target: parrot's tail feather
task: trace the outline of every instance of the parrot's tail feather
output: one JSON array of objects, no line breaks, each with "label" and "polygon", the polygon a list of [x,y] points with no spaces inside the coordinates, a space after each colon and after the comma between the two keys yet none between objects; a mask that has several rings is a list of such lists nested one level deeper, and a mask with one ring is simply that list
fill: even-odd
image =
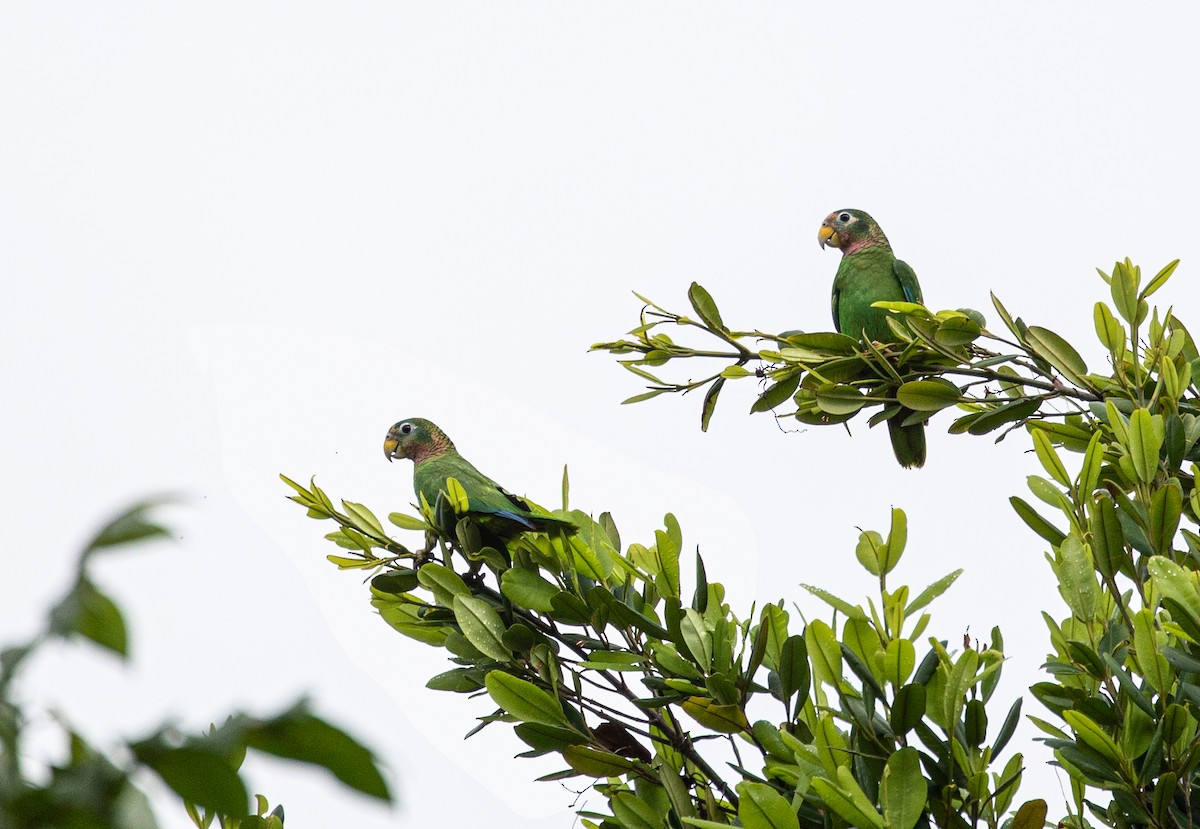
[{"label": "parrot's tail feather", "polygon": [[902,424],[905,418],[913,412],[902,408],[888,422],[889,434],[896,459],[905,468],[920,468],[925,464],[927,454],[924,423],[917,423],[906,426]]}]

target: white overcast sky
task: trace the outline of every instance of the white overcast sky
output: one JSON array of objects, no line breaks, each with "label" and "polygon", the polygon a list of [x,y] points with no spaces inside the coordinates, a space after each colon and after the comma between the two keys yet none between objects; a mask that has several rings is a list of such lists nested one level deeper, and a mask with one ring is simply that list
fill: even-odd
[{"label": "white overcast sky", "polygon": [[[392,633],[372,612],[359,577],[328,565],[328,530],[286,501],[280,471],[386,513],[409,503],[411,465],[385,463],[380,445],[387,426],[407,415],[434,419],[487,474],[550,505],[569,463],[576,506],[613,512],[626,540],[650,541],[663,513],[672,510],[743,618],[752,602],[788,598],[815,615],[825,612],[796,585],[811,582],[858,602],[873,586],[853,558],[857,527],[885,529],[891,505],[909,511],[910,547],[892,582],[920,587],[958,566],[967,572],[935,610],[931,632],[956,643],[1002,624],[1011,657],[997,703],[1039,679],[1047,644],[1039,609],[1065,616],[1037,540],[1006,504],[1037,468],[1019,434],[1004,443],[946,435],[947,415],[933,420],[927,468],[904,472],[893,463],[883,428],[781,433],[769,416],[750,417],[751,383],[728,385],[707,435],[698,430],[698,397],[619,407],[639,381],[587,346],[633,328],[639,307],[632,290],[682,311],[689,282],[705,284],[735,328],[829,330],[829,290],[838,254],[818,249],[815,231],[828,211],[855,206],[875,214],[936,308],[973,306],[995,320],[987,295],[994,290],[1012,311],[1078,341],[1098,369],[1090,305],[1105,292],[1093,269],[1128,255],[1152,272],[1175,256],[1184,263],[1160,300],[1197,316],[1199,8],[1193,4],[469,3],[46,3],[0,4],[0,352],[4,373],[5,576],[0,580],[0,642],[24,636],[68,580],[76,549],[105,517],[146,493],[183,492],[190,507],[166,513],[180,539],[100,561],[96,576],[127,610],[135,633],[130,670],[78,646],[47,653],[30,668],[24,690],[39,705],[64,711],[98,744],[141,734],[168,714],[195,728],[235,706],[264,713],[302,693],[382,753],[404,804],[391,812],[281,763],[254,763],[253,788],[286,805],[290,825],[568,827],[574,793],[533,779],[558,765],[509,759],[523,748],[503,725],[465,743],[460,738],[491,705],[422,688],[444,664],[437,652]],[[1060,798],[1027,723],[1018,733],[1032,766],[1021,796]],[[187,823],[165,799],[158,811],[168,827]]]}]

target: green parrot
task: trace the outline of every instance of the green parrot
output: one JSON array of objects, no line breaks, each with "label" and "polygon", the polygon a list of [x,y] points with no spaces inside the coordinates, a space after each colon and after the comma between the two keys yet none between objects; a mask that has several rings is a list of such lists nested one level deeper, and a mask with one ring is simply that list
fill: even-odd
[{"label": "green parrot", "polygon": [[476,519],[482,528],[502,540],[526,531],[544,531],[558,527],[573,534],[578,528],[572,522],[546,513],[530,505],[486,476],[459,454],[454,445],[444,432],[430,421],[420,418],[409,418],[398,422],[389,429],[384,442],[385,455],[389,461],[398,458],[408,458],[414,461],[413,485],[418,497],[423,496],[430,506],[436,505],[439,493],[445,491],[447,479],[453,477],[460,483],[467,496],[469,515]]},{"label": "green parrot", "polygon": [[[819,228],[818,239],[822,248],[828,245],[840,249],[843,255],[833,283],[832,296],[832,312],[836,330],[854,337],[863,336],[875,342],[895,342],[896,338],[887,324],[888,311],[870,306],[879,301],[922,302],[922,293],[915,273],[909,265],[896,258],[883,231],[871,216],[861,210],[847,209],[830,213]],[[902,407],[900,411],[887,421],[893,450],[899,463],[906,468],[921,467],[926,459],[925,423],[919,422],[905,426],[902,421],[914,413]]]}]

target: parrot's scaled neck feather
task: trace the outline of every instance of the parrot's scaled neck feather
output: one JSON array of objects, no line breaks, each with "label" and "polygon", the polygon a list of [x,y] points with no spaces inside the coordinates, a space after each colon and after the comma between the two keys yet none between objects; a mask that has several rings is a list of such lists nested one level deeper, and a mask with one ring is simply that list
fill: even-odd
[{"label": "parrot's scaled neck feather", "polygon": [[851,241],[843,248],[843,256],[849,256],[866,249],[872,248],[881,247],[890,252],[891,250],[890,245],[887,239],[880,230],[863,238]]},{"label": "parrot's scaled neck feather", "polygon": [[424,461],[457,453],[454,445],[445,433],[435,428],[431,430],[429,441],[420,443],[413,447],[411,456],[415,465],[420,466]]}]

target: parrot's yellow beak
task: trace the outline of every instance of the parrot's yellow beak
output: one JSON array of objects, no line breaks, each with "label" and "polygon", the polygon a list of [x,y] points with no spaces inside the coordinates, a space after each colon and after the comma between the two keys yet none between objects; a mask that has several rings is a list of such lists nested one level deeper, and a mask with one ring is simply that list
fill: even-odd
[{"label": "parrot's yellow beak", "polygon": [[385,438],[384,445],[385,456],[390,461],[399,457],[404,457],[403,453],[398,452],[399,446],[399,441],[390,434]]},{"label": "parrot's yellow beak", "polygon": [[839,236],[831,226],[823,224],[818,232],[818,240],[822,249],[828,245],[837,248],[841,248],[841,242]]}]

